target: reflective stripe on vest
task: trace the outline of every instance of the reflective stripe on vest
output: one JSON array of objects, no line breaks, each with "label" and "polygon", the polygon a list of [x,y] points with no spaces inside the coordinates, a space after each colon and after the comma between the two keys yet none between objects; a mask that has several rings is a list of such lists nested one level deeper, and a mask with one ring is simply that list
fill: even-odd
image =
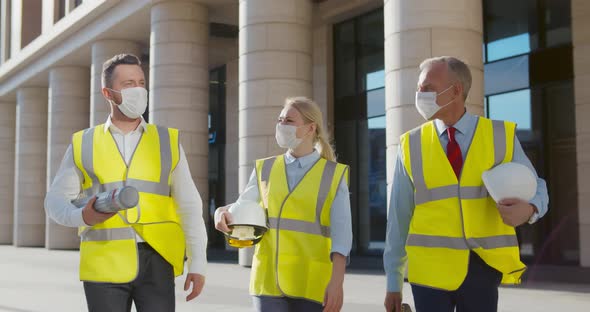
[{"label": "reflective stripe on vest", "polygon": [[92,188],[83,191],[85,196],[89,197],[101,192],[109,191],[126,186],[134,186],[139,192],[150,193],[165,196],[170,196],[170,187],[168,183],[168,178],[172,165],[172,157],[170,147],[170,141],[168,129],[157,125],[157,130],[159,139],[161,163],[161,167],[160,182],[144,181],[146,180],[128,179],[124,181],[101,184],[94,171],[94,134],[95,128],[91,128],[86,130],[83,135],[82,146],[82,162],[85,169],[92,182]]},{"label": "reflective stripe on vest", "polygon": [[[179,158],[178,130],[148,124],[137,145],[131,161],[127,163],[111,134],[102,125],[75,133],[72,140],[73,159],[78,169],[83,175],[82,187],[86,196],[128,185],[135,186],[140,193],[138,207],[126,210],[119,215],[91,227],[80,227],[81,244],[80,249],[80,279],[84,281],[118,283],[126,283],[135,279],[138,266],[136,236],[139,235],[173,267],[175,277],[181,275],[184,267],[185,240],[174,201],[170,195],[169,179],[173,168],[178,162]],[[127,219],[137,217],[137,223],[129,224]]]},{"label": "reflective stripe on vest", "polygon": [[[457,185],[450,185],[428,189],[426,185],[423,173],[423,165],[421,139],[422,131],[422,127],[418,130],[410,133],[409,137],[410,153],[412,159],[411,164],[413,176],[413,182],[416,190],[415,199],[415,205],[419,205],[428,202],[457,197],[464,199],[476,199],[489,197],[485,186],[477,187],[470,186],[468,187],[457,187]],[[492,121],[494,136],[494,142],[495,146],[494,153],[494,164],[497,165],[501,163],[506,152],[506,140],[504,124],[502,121]]]},{"label": "reflective stripe on vest", "polygon": [[119,228],[97,229],[88,229],[82,237],[82,241],[109,241],[116,240],[135,239],[135,231],[130,226],[125,228]]},{"label": "reflective stripe on vest", "polygon": [[514,247],[518,246],[518,242],[516,236],[512,235],[504,235],[476,238],[470,238],[466,239],[462,237],[454,237],[434,236],[418,234],[409,234],[406,244],[408,246],[414,246],[438,248],[445,248],[461,250],[465,250],[479,248],[489,249],[505,247]]},{"label": "reflective stripe on vest", "polygon": [[[462,199],[482,199],[488,197],[489,195],[484,185],[480,187],[470,186],[466,186],[450,185],[428,189],[426,185],[423,170],[423,165],[421,137],[423,129],[422,128],[409,134],[410,154],[412,158],[411,165],[412,169],[413,181],[416,190],[415,197],[415,205],[418,205],[433,201],[453,198],[458,197]],[[510,235],[505,235],[477,238],[471,238],[467,239],[460,237],[432,236],[408,233],[407,246],[432,247],[438,247],[454,249],[471,249],[480,248],[489,249],[505,247],[514,247],[519,245],[516,236]],[[492,120],[494,143],[494,165],[500,164],[504,158],[506,151],[506,133],[504,123],[501,121]]]},{"label": "reflective stripe on vest", "polygon": [[[321,225],[320,219],[323,207],[331,187],[332,182],[337,163],[329,161],[327,161],[322,174],[316,207],[316,218],[314,223],[300,220],[296,220],[283,218],[269,218],[269,227],[273,229],[287,230],[310,234],[319,235],[330,238],[330,227]],[[261,172],[261,181],[268,181],[272,167],[277,157],[275,157],[264,160]]]},{"label": "reflective stripe on vest", "polygon": [[286,166],[283,155],[256,161],[256,171],[260,197],[260,204],[267,209],[269,229],[256,248],[253,260],[250,287],[250,294],[257,296],[285,296],[295,298],[302,298],[315,302],[321,303],[332,272],[332,264],[330,260],[331,237],[330,232],[330,210],[342,179],[348,178],[348,166],[319,158],[295,186],[289,187]]}]

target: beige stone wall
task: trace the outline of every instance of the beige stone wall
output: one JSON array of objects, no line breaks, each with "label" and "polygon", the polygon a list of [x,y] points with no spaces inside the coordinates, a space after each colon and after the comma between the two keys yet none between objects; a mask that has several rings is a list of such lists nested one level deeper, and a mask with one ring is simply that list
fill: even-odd
[{"label": "beige stone wall", "polygon": [[108,103],[105,99],[102,93],[102,86],[101,79],[103,63],[115,55],[123,53],[130,53],[140,57],[141,49],[140,45],[136,42],[125,40],[102,40],[93,43],[91,48],[92,54],[90,90],[90,126],[93,126],[101,124],[105,122],[110,113],[110,107]]},{"label": "beige stone wall", "polygon": [[576,127],[576,140],[578,171],[578,194],[580,245],[580,264],[585,267],[590,267],[590,186],[590,142],[590,124],[588,120],[590,116],[590,67],[590,2],[585,0],[572,0],[572,24],[573,42],[574,76]]},{"label": "beige stone wall", "polygon": [[241,190],[239,187],[239,124],[239,96],[238,92],[239,88],[239,84],[238,80],[239,76],[238,70],[240,62],[236,59],[226,63],[226,146],[225,153],[226,157],[225,164],[225,197],[226,203],[232,203],[237,199]]},{"label": "beige stone wall", "polygon": [[[51,70],[49,76],[49,95],[47,151],[47,190],[51,184],[59,168],[67,148],[71,143],[72,134],[88,127],[89,121],[90,69],[86,67],[79,67],[69,66],[67,67],[56,67]],[[59,225],[46,216],[46,225],[45,246],[50,249],[73,249],[78,247],[79,241],[76,228],[70,228]]]},{"label": "beige stone wall", "polygon": [[44,246],[45,240],[45,213],[43,203],[46,191],[47,134],[48,88],[20,88],[17,93],[15,165],[14,214],[14,233],[13,244],[17,246],[25,246],[29,247],[38,246]]},{"label": "beige stone wall", "polygon": [[14,204],[13,200],[14,192],[15,138],[16,103],[12,102],[0,102],[0,198],[2,199],[0,202],[0,244],[12,244],[13,240],[13,232]]},{"label": "beige stone wall", "polygon": [[[310,0],[249,0],[240,2],[239,63],[239,175],[240,189],[245,187],[257,159],[279,154],[285,152],[276,145],[275,135],[275,121],[282,108],[286,97],[295,96],[312,96],[312,4]],[[249,249],[240,249],[240,263],[247,266],[250,261]]]},{"label": "beige stone wall", "polygon": [[332,24],[323,24],[313,28],[313,35],[313,98],[320,107],[324,118],[324,123],[331,134],[333,133],[333,73]]},{"label": "beige stone wall", "polygon": [[203,200],[203,211],[205,223],[209,224],[208,185],[208,132],[209,86],[208,42],[209,38],[208,8],[197,1],[162,1],[156,3],[151,9],[150,72],[150,88],[149,103],[150,121],[159,125],[178,128],[181,130],[180,140],[187,158],[193,179]]},{"label": "beige stone wall", "polygon": [[414,107],[416,85],[419,73],[418,66],[424,59],[435,56],[448,55],[458,57],[468,64],[472,72],[473,82],[467,105],[469,112],[483,115],[483,71],[482,48],[483,29],[481,1],[461,0],[462,1],[449,0],[431,1],[426,5],[420,1],[384,0],[385,34],[386,109],[387,130],[387,150],[388,186],[392,183],[394,163],[398,148],[400,135],[424,122]]}]

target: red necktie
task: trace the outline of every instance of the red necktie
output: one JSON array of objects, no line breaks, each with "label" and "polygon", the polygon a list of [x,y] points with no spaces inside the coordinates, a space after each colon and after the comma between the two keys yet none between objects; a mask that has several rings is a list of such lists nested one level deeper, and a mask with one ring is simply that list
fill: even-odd
[{"label": "red necktie", "polygon": [[459,179],[461,170],[463,164],[463,160],[461,150],[459,145],[455,139],[455,135],[456,129],[450,126],[447,130],[449,141],[447,145],[447,156],[450,163],[458,179]]}]

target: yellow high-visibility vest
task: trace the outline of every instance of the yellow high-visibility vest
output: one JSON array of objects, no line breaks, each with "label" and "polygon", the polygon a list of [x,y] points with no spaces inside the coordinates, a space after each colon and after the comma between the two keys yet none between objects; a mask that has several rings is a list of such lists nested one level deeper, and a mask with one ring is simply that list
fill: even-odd
[{"label": "yellow high-visibility vest", "polygon": [[178,130],[148,124],[136,148],[129,166],[127,166],[110,132],[101,125],[75,133],[72,141],[74,160],[76,165],[83,175],[82,189],[86,196],[92,196],[101,192],[108,191],[128,185],[133,186],[139,191],[139,202],[138,207],[123,211],[102,223],[89,227],[80,227],[79,232],[81,237],[80,252],[80,279],[84,281],[119,283],[126,283],[134,280],[138,273],[138,255],[136,237],[136,232],[166,260],[173,266],[175,275],[181,275],[183,271],[185,251],[185,240],[174,201],[170,193],[171,175],[179,160]]},{"label": "yellow high-visibility vest", "polygon": [[518,284],[526,267],[520,260],[519,247],[514,227],[509,226],[504,223],[493,200],[488,194],[481,177],[483,172],[501,163],[510,162],[513,156],[515,131],[516,125],[510,122],[494,121],[480,117],[459,178],[458,180],[441,144],[434,122],[429,122],[401,136],[401,144],[404,166],[414,184],[415,194],[415,209],[411,221],[406,247],[408,258],[408,278],[411,283],[446,290],[457,290],[467,275],[470,250],[476,253],[490,266],[503,274],[502,284]]},{"label": "yellow high-visibility vest", "polygon": [[330,226],[330,210],[340,183],[344,178],[348,183],[348,166],[320,158],[290,193],[288,185],[284,157],[283,155],[256,161],[256,170],[262,207],[267,211],[269,228],[256,248],[253,260],[250,284],[250,294],[255,295],[300,298],[321,303],[332,273]]}]

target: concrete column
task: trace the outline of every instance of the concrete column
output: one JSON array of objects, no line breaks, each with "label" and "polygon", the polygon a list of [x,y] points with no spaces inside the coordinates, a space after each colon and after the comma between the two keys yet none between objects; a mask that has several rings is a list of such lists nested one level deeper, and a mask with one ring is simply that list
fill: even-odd
[{"label": "concrete column", "polygon": [[22,88],[17,91],[15,161],[14,196],[14,245],[31,247],[36,246],[43,246],[45,241],[45,213],[43,203],[46,191],[47,133],[48,88]]},{"label": "concrete column", "polygon": [[66,15],[74,9],[75,9],[75,1],[73,0],[66,0],[65,3],[65,9]]},{"label": "concrete column", "polygon": [[207,226],[209,222],[208,197],[208,123],[209,101],[209,75],[208,58],[209,24],[207,7],[197,1],[156,1],[151,10],[150,69],[150,90],[149,105],[150,121],[159,125],[179,128],[182,132],[180,138],[190,167],[192,176],[203,200],[203,216]]},{"label": "concrete column", "polygon": [[333,85],[333,47],[332,26],[324,24],[313,29],[313,98],[320,107],[324,117],[324,122],[330,133],[333,133],[333,96],[334,92]]},{"label": "concrete column", "polygon": [[[47,151],[47,172],[46,177],[47,189],[50,186],[60,165],[66,150],[71,141],[72,134],[89,126],[89,99],[90,71],[88,67],[75,67],[58,67],[51,69],[49,77],[49,97]],[[78,248],[79,242],[76,228],[70,228],[59,225],[49,218],[46,218],[46,225],[45,247],[51,249],[69,249]]]},{"label": "concrete column", "polygon": [[226,64],[226,143],[225,178],[225,195],[227,203],[231,203],[236,201],[240,193],[239,184],[239,143],[239,87],[238,74],[239,63],[238,59],[234,59]]},{"label": "concrete column", "polygon": [[110,106],[104,98],[101,91],[102,89],[101,79],[103,63],[115,55],[123,53],[130,53],[140,57],[141,55],[141,49],[139,44],[135,42],[126,40],[116,40],[104,40],[98,41],[92,44],[92,57],[90,85],[90,126],[93,126],[104,123],[110,113]]},{"label": "concrete column", "polygon": [[53,26],[55,22],[55,16],[56,18],[55,9],[56,1],[54,0],[46,0],[42,2],[42,33],[45,33],[49,31]]},{"label": "concrete column", "polygon": [[23,14],[23,0],[6,0],[11,2],[11,8],[10,25],[11,23],[10,32],[10,37],[11,43],[10,47],[11,51],[11,56],[15,55],[21,50],[21,46]]},{"label": "concrete column", "polygon": [[9,1],[11,0],[2,0],[0,3],[0,13],[1,11],[0,20],[0,64],[4,63],[8,58],[10,54],[10,44],[9,40],[10,26],[11,26],[10,21],[11,19],[8,10],[10,8]]},{"label": "concrete column", "polygon": [[16,108],[16,103],[12,102],[0,102],[0,197],[2,200],[0,203],[0,244],[12,244],[13,240],[14,202],[13,203],[14,189],[14,171],[15,159],[14,155],[15,149],[15,130]]},{"label": "concrete column", "polygon": [[[254,160],[285,152],[275,143],[275,121],[282,108],[286,97],[297,96],[312,96],[312,32],[311,28],[312,12],[312,3],[308,0],[241,0],[239,8],[240,12],[239,51],[239,122],[239,141],[240,189],[243,190],[254,167]],[[240,265],[251,265],[252,249],[240,249]]]},{"label": "concrete column", "polygon": [[587,85],[590,84],[590,2],[583,0],[571,0],[572,14],[573,52],[574,61],[574,83],[576,111],[576,141],[578,173],[578,194],[580,246],[580,265],[586,267],[590,267],[590,190],[588,186],[590,182],[590,123],[587,122],[590,117],[590,90]]},{"label": "concrete column", "polygon": [[445,55],[457,57],[467,63],[471,70],[473,81],[467,104],[468,112],[483,115],[483,78],[482,37],[483,29],[481,1],[463,0],[448,0],[428,1],[428,6],[422,1],[384,0],[385,42],[386,106],[386,132],[388,185],[392,184],[394,164],[399,144],[399,135],[423,123],[424,119],[419,115],[414,106],[416,86],[419,74],[418,66],[426,58]]}]

